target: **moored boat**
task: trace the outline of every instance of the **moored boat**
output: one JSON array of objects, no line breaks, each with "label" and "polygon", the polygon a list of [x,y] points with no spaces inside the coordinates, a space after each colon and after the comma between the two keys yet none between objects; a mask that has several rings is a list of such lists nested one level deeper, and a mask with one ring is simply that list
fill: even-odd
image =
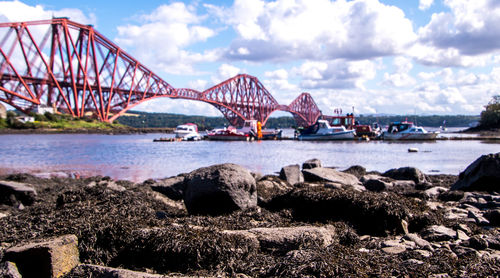
[{"label": "moored boat", "polygon": [[251,138],[251,136],[242,132],[237,131],[234,127],[231,126],[227,128],[221,128],[212,130],[207,132],[207,136],[206,136],[208,140],[229,141],[249,141]]},{"label": "moored boat", "polygon": [[350,140],[354,139],[355,135],[355,130],[351,129],[347,129],[343,126],[330,126],[327,120],[319,120],[313,125],[306,129],[302,130],[298,136],[298,140]]},{"label": "moored boat", "polygon": [[394,122],[390,124],[387,130],[383,132],[382,137],[385,140],[433,140],[438,136],[439,132],[428,132],[422,127],[414,125],[412,122],[402,121],[404,122]]},{"label": "moored boat", "polygon": [[196,124],[191,123],[187,123],[182,125],[177,126],[174,132],[176,138],[179,138],[184,141],[196,141],[201,140],[201,137],[198,131]]}]

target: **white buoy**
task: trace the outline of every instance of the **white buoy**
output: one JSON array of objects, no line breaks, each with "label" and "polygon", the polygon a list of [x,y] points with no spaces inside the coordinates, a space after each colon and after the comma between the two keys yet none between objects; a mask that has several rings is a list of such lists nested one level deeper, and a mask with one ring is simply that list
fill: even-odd
[{"label": "white buoy", "polygon": [[418,148],[417,148],[411,147],[413,148],[409,148],[408,151],[409,152],[418,152],[419,151]]}]

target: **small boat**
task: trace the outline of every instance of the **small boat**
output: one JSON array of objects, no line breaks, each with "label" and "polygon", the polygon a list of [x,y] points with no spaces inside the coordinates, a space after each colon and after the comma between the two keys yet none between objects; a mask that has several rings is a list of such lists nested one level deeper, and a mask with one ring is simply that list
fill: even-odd
[{"label": "small boat", "polygon": [[[245,120],[243,127],[237,129],[237,131],[248,135],[256,139],[263,140],[274,140],[281,139],[282,135],[282,130],[280,129],[262,129],[262,128],[257,120]],[[258,130],[260,130],[260,134],[261,136],[259,139],[259,134]]]},{"label": "small boat", "polygon": [[201,140],[201,137],[198,131],[196,124],[190,123],[189,123],[177,126],[174,132],[176,138],[179,138],[184,141],[196,141]]},{"label": "small boat", "polygon": [[251,138],[250,134],[246,134],[242,132],[237,131],[235,127],[229,126],[231,127],[224,128],[220,128],[212,130],[207,132],[207,138],[208,140],[229,141],[250,141],[252,137]]},{"label": "small boat", "polygon": [[355,135],[355,130],[351,129],[347,129],[343,126],[330,126],[327,120],[319,120],[313,125],[306,129],[302,130],[298,136],[298,140],[350,140],[354,139]]},{"label": "small boat", "polygon": [[385,140],[433,140],[438,136],[439,132],[428,132],[422,127],[414,125],[412,122],[402,121],[404,122],[394,122],[390,124],[387,130],[383,132],[382,137]]}]

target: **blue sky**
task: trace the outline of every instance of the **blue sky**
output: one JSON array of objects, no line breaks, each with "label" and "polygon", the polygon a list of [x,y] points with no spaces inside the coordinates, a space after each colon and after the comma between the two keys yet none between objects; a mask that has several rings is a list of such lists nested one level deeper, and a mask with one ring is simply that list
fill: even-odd
[{"label": "blue sky", "polygon": [[[113,41],[173,86],[204,90],[239,73],[246,73],[257,77],[281,104],[288,104],[302,92],[310,92],[324,114],[332,114],[336,107],[350,112],[354,105],[356,113],[417,114],[478,114],[493,95],[499,94],[500,68],[500,8],[500,0],[422,0],[418,1],[382,0],[331,1],[327,0],[284,0],[268,1],[254,0],[216,1],[99,1],[26,0],[22,1],[0,1],[0,21],[24,21],[49,18],[53,16],[66,16],[77,22],[94,25],[99,32]],[[135,109],[147,111],[205,115],[221,115],[218,111],[208,104],[189,101],[162,99],[143,103]]]}]

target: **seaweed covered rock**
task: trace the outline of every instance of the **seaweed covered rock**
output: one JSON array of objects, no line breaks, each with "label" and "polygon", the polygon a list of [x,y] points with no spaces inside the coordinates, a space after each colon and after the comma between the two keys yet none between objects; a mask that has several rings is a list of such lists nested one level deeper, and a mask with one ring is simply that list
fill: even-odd
[{"label": "seaweed covered rock", "polygon": [[257,193],[255,180],[249,171],[241,166],[235,164],[227,163],[202,168],[195,170],[187,175],[185,179],[186,189],[184,196],[184,201],[187,209],[190,214],[218,215],[219,214],[229,213],[236,210],[251,208],[257,206]]},{"label": "seaweed covered rock", "polygon": [[114,246],[122,248],[112,260],[112,266],[120,263],[134,269],[147,268],[162,273],[178,272],[185,273],[200,271],[213,271],[219,267],[234,268],[246,264],[245,260],[250,260],[258,251],[257,247],[252,241],[241,235],[222,233],[212,228],[194,227],[187,225],[171,225],[164,228],[143,229],[132,232],[125,243],[121,246]]},{"label": "seaweed covered rock", "polygon": [[380,194],[369,192],[357,192],[353,190],[329,190],[325,188],[317,187],[298,189],[294,190],[287,194],[274,199],[269,203],[268,208],[273,210],[286,209],[291,209],[294,217],[298,220],[310,222],[321,221],[345,221],[352,225],[360,234],[383,235],[404,232],[402,220],[409,222],[411,217],[415,217],[422,214],[425,209],[423,204],[411,199],[399,196],[393,193],[384,194]]},{"label": "seaweed covered rock", "polygon": [[458,181],[452,186],[451,190],[476,191],[500,191],[500,152],[495,154],[484,155],[480,157],[467,167],[464,171],[460,173]]}]

